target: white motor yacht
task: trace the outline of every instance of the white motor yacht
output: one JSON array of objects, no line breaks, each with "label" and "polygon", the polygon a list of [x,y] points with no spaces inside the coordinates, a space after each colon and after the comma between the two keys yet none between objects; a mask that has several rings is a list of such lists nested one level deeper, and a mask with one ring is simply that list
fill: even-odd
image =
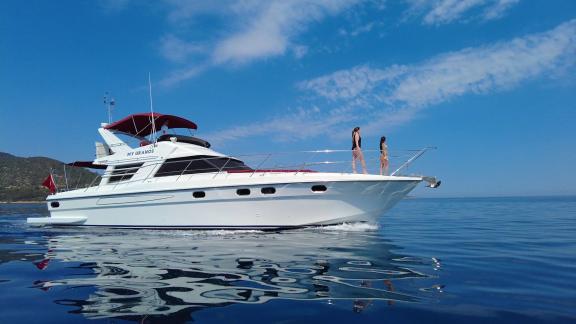
[{"label": "white motor yacht", "polygon": [[[398,176],[398,170],[387,176],[310,170],[310,163],[292,169],[280,168],[266,169],[247,165],[241,159],[223,154],[211,149],[208,142],[196,137],[171,134],[154,135],[176,128],[196,130],[196,124],[181,117],[156,113],[133,114],[114,123],[102,124],[98,130],[105,143],[96,143],[96,160],[89,162],[74,162],[74,166],[105,169],[97,184],[86,188],[57,192],[46,197],[50,217],[28,218],[28,223],[35,225],[123,227],[132,228],[217,229],[276,229],[331,225],[350,222],[373,222],[404,197],[422,181],[428,182],[430,187],[436,187],[440,184],[435,178],[422,176]],[[140,140],[139,147],[131,147],[121,139],[121,134]],[[407,161],[406,165],[422,154],[424,150],[418,152]],[[331,151],[315,151],[323,154]]]}]

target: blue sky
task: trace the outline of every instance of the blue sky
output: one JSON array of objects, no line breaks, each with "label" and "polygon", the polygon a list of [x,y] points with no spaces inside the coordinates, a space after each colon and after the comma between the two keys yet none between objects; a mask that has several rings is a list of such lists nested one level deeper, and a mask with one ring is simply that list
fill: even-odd
[{"label": "blue sky", "polygon": [[377,148],[379,136],[387,135],[391,151],[437,145],[439,149],[423,157],[412,170],[439,176],[444,183],[440,191],[417,191],[424,196],[539,195],[576,194],[576,68],[576,1],[484,0],[385,0],[199,1],[165,0],[160,1],[110,0],[106,1],[1,1],[0,8],[0,111],[3,124],[0,150],[21,156],[47,156],[66,161],[93,158],[98,125],[107,119],[101,96],[109,90],[117,102],[114,118],[148,110],[147,76],[150,71],[153,81],[155,111],[187,117],[200,125],[197,135],[211,141],[216,150],[233,154],[316,149],[349,149],[351,128],[362,126],[364,149]]}]

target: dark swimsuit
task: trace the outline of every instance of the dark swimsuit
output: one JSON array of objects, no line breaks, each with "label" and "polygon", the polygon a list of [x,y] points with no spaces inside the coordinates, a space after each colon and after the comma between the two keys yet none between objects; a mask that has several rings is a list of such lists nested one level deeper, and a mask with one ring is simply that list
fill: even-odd
[{"label": "dark swimsuit", "polygon": [[[356,144],[354,140],[354,132],[352,135],[352,149],[353,151],[356,147]],[[361,148],[361,136],[359,136],[358,143],[358,148]]]}]

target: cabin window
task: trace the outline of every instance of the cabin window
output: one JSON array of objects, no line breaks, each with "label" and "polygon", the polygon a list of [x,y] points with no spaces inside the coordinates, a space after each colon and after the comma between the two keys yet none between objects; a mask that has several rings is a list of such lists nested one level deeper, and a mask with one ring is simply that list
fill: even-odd
[{"label": "cabin window", "polygon": [[273,187],[265,187],[261,189],[261,193],[264,194],[274,194],[276,193],[276,189]]},{"label": "cabin window", "polygon": [[246,195],[250,195],[250,189],[244,188],[240,189],[237,189],[237,195],[243,196]]},{"label": "cabin window", "polygon": [[61,205],[60,204],[58,201],[54,201],[50,203],[50,206],[53,208],[57,208]]},{"label": "cabin window", "polygon": [[195,156],[189,157],[167,159],[161,166],[154,176],[159,177],[179,175],[187,174],[206,173],[230,170],[252,170],[241,161],[232,158],[208,156]]},{"label": "cabin window", "polygon": [[196,198],[204,198],[206,195],[207,194],[203,191],[197,191],[193,192],[193,197]]},{"label": "cabin window", "polygon": [[324,185],[313,185],[311,188],[312,191],[315,192],[325,192],[327,189],[328,188]]},{"label": "cabin window", "polygon": [[143,164],[144,163],[138,163],[134,164],[130,164],[115,166],[113,170],[110,175],[109,180],[108,182],[111,183],[128,180],[132,178],[133,176],[139,169]]}]

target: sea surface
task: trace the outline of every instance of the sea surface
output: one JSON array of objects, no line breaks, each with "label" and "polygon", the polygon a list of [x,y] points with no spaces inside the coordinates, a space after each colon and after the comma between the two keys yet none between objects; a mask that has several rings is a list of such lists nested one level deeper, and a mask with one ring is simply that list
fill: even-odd
[{"label": "sea surface", "polygon": [[75,323],[82,322],[127,323],[184,322],[207,323],[382,323],[576,323],[576,197],[528,197],[524,198],[406,199],[380,219],[378,224],[343,225],[331,227],[273,232],[245,231],[181,231],[65,229],[31,228],[24,223],[27,217],[49,216],[43,204],[0,204],[0,323]]}]

